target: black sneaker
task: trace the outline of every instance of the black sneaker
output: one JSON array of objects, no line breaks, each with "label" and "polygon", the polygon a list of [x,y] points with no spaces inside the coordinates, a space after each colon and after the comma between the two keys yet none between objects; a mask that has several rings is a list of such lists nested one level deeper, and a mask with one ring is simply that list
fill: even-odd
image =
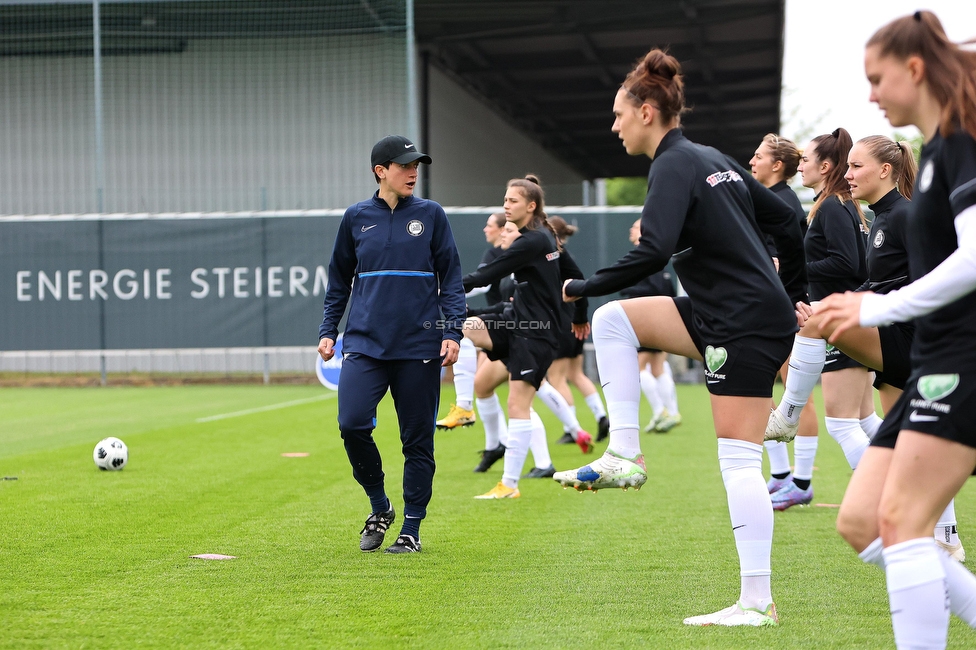
[{"label": "black sneaker", "polygon": [[557,444],[575,444],[575,440],[570,433],[564,433],[562,437],[557,440]]},{"label": "black sneaker", "polygon": [[394,544],[385,549],[385,553],[395,554],[410,553],[417,553],[421,552],[421,541],[408,534],[400,534]]},{"label": "black sneaker", "polygon": [[523,476],[522,478],[549,478],[553,477],[555,470],[553,465],[548,466],[550,467],[544,468],[535,467]]},{"label": "black sneaker", "polygon": [[395,519],[395,511],[392,507],[388,510],[383,512],[371,514],[367,519],[361,534],[360,550],[364,552],[374,552],[381,546],[384,540],[386,532]]},{"label": "black sneaker", "polygon": [[495,462],[504,457],[506,448],[502,443],[497,448],[490,450],[481,450],[482,457],[480,463],[472,470],[477,473],[485,473]]},{"label": "black sneaker", "polygon": [[605,440],[609,435],[609,422],[607,416],[604,416],[600,418],[598,425],[598,434],[596,440],[598,442]]}]

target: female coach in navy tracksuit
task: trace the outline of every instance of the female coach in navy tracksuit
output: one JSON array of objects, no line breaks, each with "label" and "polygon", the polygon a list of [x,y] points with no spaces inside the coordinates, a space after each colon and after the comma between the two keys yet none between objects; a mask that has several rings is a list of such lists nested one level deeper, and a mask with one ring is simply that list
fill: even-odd
[{"label": "female coach in navy tracksuit", "polygon": [[370,158],[379,189],[372,198],[347,208],[339,227],[329,268],[323,320],[320,330],[319,352],[326,362],[334,355],[333,347],[347,302],[351,302],[343,343],[343,361],[338,390],[339,427],[355,477],[369,497],[373,509],[363,529],[360,547],[365,553],[378,549],[396,514],[385,493],[382,462],[371,433],[376,425],[376,406],[389,388],[397,411],[404,458],[404,523],[399,537],[387,553],[420,552],[419,527],[431,495],[434,470],[433,437],[440,390],[440,368],[456,362],[461,334],[456,325],[464,320],[466,309],[458,251],[445,213],[439,204],[413,196],[419,163],[431,164],[431,157],[417,151],[413,143],[401,136],[388,136],[375,145]]}]

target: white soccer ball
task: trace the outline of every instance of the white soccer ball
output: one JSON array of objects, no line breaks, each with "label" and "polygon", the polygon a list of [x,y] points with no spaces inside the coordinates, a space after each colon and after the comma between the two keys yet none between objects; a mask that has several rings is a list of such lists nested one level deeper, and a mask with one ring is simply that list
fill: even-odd
[{"label": "white soccer ball", "polygon": [[115,471],[123,469],[127,463],[128,457],[128,452],[127,447],[124,442],[117,438],[113,437],[109,437],[100,441],[95,447],[93,454],[93,459],[97,467],[102,470]]}]

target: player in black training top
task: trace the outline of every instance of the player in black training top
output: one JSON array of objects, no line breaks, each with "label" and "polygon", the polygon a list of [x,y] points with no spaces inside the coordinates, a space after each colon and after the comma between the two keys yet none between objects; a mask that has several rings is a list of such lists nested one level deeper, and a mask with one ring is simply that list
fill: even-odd
[{"label": "player in black training top", "polygon": [[[717,613],[684,619],[688,625],[776,625],[777,617],[770,590],[770,558],[773,512],[761,470],[763,437],[776,373],[787,357],[797,325],[792,304],[807,298],[800,229],[792,210],[733,160],[715,149],[691,143],[679,129],[684,103],[683,81],[677,59],[659,50],[652,50],[636,65],[614,97],[614,127],[629,155],[646,155],[652,159],[638,245],[612,267],[601,270],[587,280],[568,281],[564,286],[565,299],[610,294],[664,268],[670,259],[688,295],[684,298],[650,297],[611,302],[596,311],[592,322],[600,376],[610,412],[610,439],[608,453],[590,465],[567,472],[557,472],[554,478],[563,485],[584,489],[639,487],[648,477],[639,441],[639,375],[637,347],[650,347],[703,361],[718,441],[719,462],[727,493],[733,533],[740,559],[741,591],[736,604]],[[780,278],[762,242],[762,232],[773,234],[780,257]]]},{"label": "player in black training top", "polygon": [[[571,330],[565,330],[560,334],[559,348],[547,374],[547,379],[540,388],[538,396],[556,415],[563,425],[564,435],[558,440],[559,444],[577,444],[585,454],[592,451],[592,436],[582,428],[577,417],[569,382],[573,383],[583,396],[598,425],[598,440],[604,440],[609,434],[609,424],[601,397],[593,383],[582,371],[582,357],[585,338],[589,337],[590,329],[588,313],[588,301],[580,300],[573,304],[563,303],[564,316],[572,325]],[[569,224],[561,216],[550,216],[549,221],[561,246],[561,255],[573,260],[566,246],[566,240],[577,232],[577,226]],[[580,272],[562,280],[584,278]],[[543,478],[540,472],[534,472],[533,477]],[[544,478],[550,478],[554,472],[547,472]],[[573,267],[577,268],[574,260]]]},{"label": "player in black training top", "polygon": [[[640,388],[652,407],[652,418],[644,428],[644,432],[666,433],[681,423],[682,419],[678,406],[677,397],[671,366],[667,361],[667,353],[660,350],[642,346],[638,348],[638,365],[640,369]],[[676,297],[677,293],[671,272],[662,270],[642,279],[632,286],[623,289],[619,292],[622,298],[634,298],[646,296],[663,296]],[[635,246],[639,245],[641,230],[641,220],[637,219],[632,225],[629,231],[629,240]]]},{"label": "player in black training top", "polygon": [[[875,216],[872,222],[867,255],[868,279],[859,289],[884,294],[908,284],[908,258],[906,236],[906,221],[917,169],[910,143],[897,143],[885,136],[870,136],[855,143],[848,157],[847,179],[853,199],[868,201]],[[837,348],[877,373],[874,385],[879,389],[884,413],[889,410],[900,395],[910,372],[909,352],[914,330],[913,323],[896,323],[880,327],[856,328],[844,333],[835,343]],[[890,463],[890,455],[882,450],[854,450],[863,454],[857,468],[868,465],[869,470],[855,472],[838,516],[838,530],[860,554],[879,536],[876,516],[882,484],[875,479]],[[954,505],[951,501],[935,526],[935,540],[961,561],[965,557],[965,552],[958,538]],[[806,305],[799,305],[798,316],[804,323],[799,335],[811,338],[829,338],[834,328],[820,329],[821,316]],[[814,389],[811,384],[801,387],[787,379],[787,390],[804,396]],[[882,421],[877,417],[877,424],[869,432],[863,419],[861,425],[871,438]]]},{"label": "player in black training top", "polygon": [[[802,153],[794,142],[777,134],[770,133],[765,136],[749,162],[753,177],[772,191],[793,209],[801,226],[801,232],[805,235],[807,229],[806,214],[799,199],[788,183],[797,172]],[[775,248],[770,236],[763,237],[774,258],[776,258]],[[774,261],[778,268],[778,258]]]},{"label": "player in black training top", "polygon": [[[853,143],[847,131],[839,127],[831,133],[813,138],[804,150],[799,168],[804,186],[815,189],[816,200],[808,218],[809,227],[804,242],[811,299],[817,300],[833,292],[857,289],[867,278],[865,255],[865,221],[858,203],[851,198],[850,188],[845,178],[848,156]],[[861,428],[860,419],[873,412],[873,391],[867,369],[819,337],[811,337],[801,332],[796,338],[790,357],[787,387],[779,407],[771,413],[766,435],[768,439],[790,440],[797,432],[800,413],[808,401],[809,391],[819,378],[822,383],[826,429],[841,447],[850,466],[855,467],[868,443],[868,436]],[[795,470],[791,479],[771,495],[774,509],[783,510],[795,505],[809,504],[813,500],[812,473],[818,442],[817,437],[803,437],[794,443]]]},{"label": "player in black training top", "polygon": [[[865,68],[872,96],[894,127],[916,125],[925,139],[907,222],[910,285],[884,294],[861,292],[830,296],[819,304],[823,328],[836,326],[832,338],[838,340],[855,326],[869,327],[915,319],[916,328],[912,351],[912,375],[872,442],[871,451],[888,448],[891,459],[884,472],[857,478],[883,484],[878,514],[880,538],[861,553],[862,559],[885,567],[895,641],[898,647],[945,648],[950,610],[971,626],[976,626],[976,578],[935,544],[931,534],[938,517],[976,467],[976,256],[976,55],[949,41],[936,15],[922,11],[893,21],[874,34],[866,45]],[[859,466],[856,475],[872,469]]]},{"label": "player in black training top", "polygon": [[516,285],[512,308],[499,314],[488,314],[467,319],[464,324],[464,335],[487,353],[490,360],[504,360],[509,372],[508,427],[502,480],[488,493],[475,497],[486,499],[516,498],[520,496],[517,486],[532,434],[531,403],[556,353],[559,333],[570,326],[562,312],[560,290],[562,276],[570,277],[569,260],[561,257],[558,242],[546,218],[543,192],[536,176],[509,181],[504,200],[506,219],[519,227],[520,236],[497,259],[463,278],[465,290],[487,285],[514,272]]},{"label": "player in black training top", "polygon": [[[766,134],[750,161],[751,173],[761,183],[772,191],[793,209],[801,225],[801,230],[805,235],[807,228],[807,216],[798,197],[788,183],[797,173],[802,153],[793,141],[774,134]],[[792,474],[787,443],[775,440],[765,442],[770,464],[770,479],[766,487],[771,495],[792,482]],[[801,449],[797,462],[800,467],[805,463],[812,472],[812,457],[804,452],[815,447],[818,433],[818,421],[813,400],[809,400],[800,412],[797,435],[805,439],[794,445]],[[778,267],[775,249],[767,235],[766,244]],[[789,369],[788,362],[779,372],[785,385]]]},{"label": "player in black training top", "polygon": [[[450,405],[450,409],[444,418],[438,419],[435,426],[439,429],[450,429],[471,426],[477,421],[473,407],[475,374],[478,366],[486,360],[484,352],[478,352],[469,339],[462,339],[457,363],[453,366],[456,401]],[[483,255],[479,268],[494,260],[502,253],[501,238],[506,222],[504,212],[490,214],[483,229],[487,243],[491,245]],[[477,287],[466,293],[466,299],[479,295],[484,295],[489,308],[502,301],[501,279],[486,287]],[[468,315],[478,314],[468,305]]]}]

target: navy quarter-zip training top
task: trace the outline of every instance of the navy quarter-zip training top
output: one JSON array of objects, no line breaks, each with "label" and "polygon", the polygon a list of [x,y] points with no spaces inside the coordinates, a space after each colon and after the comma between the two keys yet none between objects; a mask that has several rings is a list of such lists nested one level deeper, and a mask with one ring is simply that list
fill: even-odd
[{"label": "navy quarter-zip training top", "polygon": [[377,192],[372,198],[349,207],[340,222],[329,267],[323,319],[318,338],[337,339],[339,324],[348,301],[350,309],[343,340],[343,353],[358,353],[381,360],[439,358],[442,341],[446,338],[459,342],[466,309],[459,255],[449,222],[442,207],[435,202],[412,196],[400,199],[393,211]]}]

